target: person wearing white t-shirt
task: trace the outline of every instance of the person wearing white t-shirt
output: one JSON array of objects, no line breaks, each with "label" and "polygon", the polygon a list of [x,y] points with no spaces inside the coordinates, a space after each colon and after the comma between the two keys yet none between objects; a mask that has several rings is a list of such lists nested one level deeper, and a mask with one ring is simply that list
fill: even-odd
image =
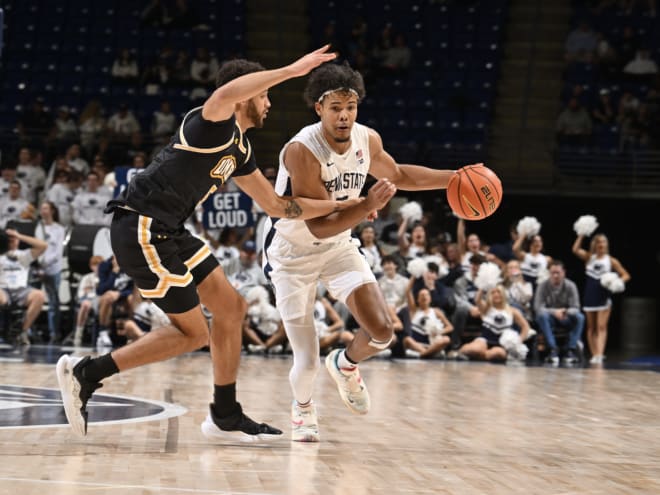
[{"label": "person wearing white t-shirt", "polygon": [[[17,344],[22,345],[31,345],[28,335],[32,324],[41,312],[45,299],[44,291],[30,287],[28,281],[30,264],[42,254],[48,246],[46,242],[31,236],[24,235],[13,229],[9,229],[5,231],[7,238],[7,252],[0,255],[0,307],[15,305],[25,309],[21,333],[17,338]],[[28,249],[18,249],[20,241],[32,246]]]}]

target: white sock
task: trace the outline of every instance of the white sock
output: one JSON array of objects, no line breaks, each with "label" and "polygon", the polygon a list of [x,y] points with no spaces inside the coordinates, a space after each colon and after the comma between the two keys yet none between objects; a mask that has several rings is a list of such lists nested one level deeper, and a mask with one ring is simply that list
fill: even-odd
[{"label": "white sock", "polygon": [[347,359],[345,350],[344,350],[339,353],[337,361],[338,367],[341,369],[354,369],[357,365]]}]

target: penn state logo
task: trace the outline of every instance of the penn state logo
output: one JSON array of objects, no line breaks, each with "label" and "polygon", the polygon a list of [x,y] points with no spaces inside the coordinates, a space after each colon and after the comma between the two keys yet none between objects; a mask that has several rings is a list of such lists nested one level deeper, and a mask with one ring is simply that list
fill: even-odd
[{"label": "penn state logo", "polygon": [[[0,429],[68,426],[59,390],[55,389],[6,385],[0,385]],[[183,407],[175,404],[132,397],[95,393],[88,403],[89,424],[110,424],[151,421],[167,419],[185,414],[188,410]]]},{"label": "penn state logo", "polygon": [[530,265],[529,265],[532,270],[537,270],[540,266],[541,265],[537,262],[531,262]]},{"label": "penn state logo", "polygon": [[69,195],[65,197],[65,200],[70,203],[71,202],[73,201],[74,197],[73,195]]},{"label": "penn state logo", "polygon": [[594,264],[593,268],[596,272],[600,272],[604,270],[604,265],[600,263],[595,263],[597,264]]},{"label": "penn state logo", "polygon": [[7,209],[7,212],[10,213],[14,213],[16,210],[17,209],[13,206],[9,206]]},{"label": "penn state logo", "polygon": [[97,204],[97,200],[93,198],[89,199],[89,203],[88,201],[89,206],[93,206]]},{"label": "penn state logo", "polygon": [[494,322],[499,325],[503,324],[505,321],[505,319],[503,315],[499,315],[499,314],[494,317]]},{"label": "penn state logo", "polygon": [[218,179],[223,183],[226,181],[236,168],[236,161],[234,156],[230,155],[225,155],[227,156],[222,157],[210,173],[211,177]]}]

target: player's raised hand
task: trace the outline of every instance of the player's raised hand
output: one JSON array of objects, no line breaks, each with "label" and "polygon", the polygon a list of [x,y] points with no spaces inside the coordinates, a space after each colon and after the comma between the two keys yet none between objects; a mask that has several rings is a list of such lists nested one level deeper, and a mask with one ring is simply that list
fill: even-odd
[{"label": "player's raised hand", "polygon": [[305,75],[315,68],[324,63],[335,59],[337,55],[335,52],[327,52],[330,48],[330,44],[326,44],[326,45],[316,50],[305,55],[288,66],[288,68],[292,73],[291,77],[296,77]]},{"label": "player's raised hand", "polygon": [[370,210],[378,210],[384,207],[391,198],[393,197],[397,190],[395,185],[390,180],[385,178],[381,178],[370,188],[367,197],[367,202]]}]

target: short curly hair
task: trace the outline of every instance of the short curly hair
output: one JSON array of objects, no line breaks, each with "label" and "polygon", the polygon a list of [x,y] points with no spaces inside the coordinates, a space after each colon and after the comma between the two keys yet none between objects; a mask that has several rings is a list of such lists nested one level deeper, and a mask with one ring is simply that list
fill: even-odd
[{"label": "short curly hair", "polygon": [[246,74],[267,70],[260,63],[243,59],[234,59],[223,62],[217,71],[215,81],[217,89],[228,82]]},{"label": "short curly hair", "polygon": [[363,77],[359,72],[351,68],[348,62],[340,63],[326,63],[313,70],[310,74],[303,96],[308,106],[313,107],[318,100],[326,91],[339,90],[353,90],[357,93],[358,101],[362,100],[366,93]]}]

